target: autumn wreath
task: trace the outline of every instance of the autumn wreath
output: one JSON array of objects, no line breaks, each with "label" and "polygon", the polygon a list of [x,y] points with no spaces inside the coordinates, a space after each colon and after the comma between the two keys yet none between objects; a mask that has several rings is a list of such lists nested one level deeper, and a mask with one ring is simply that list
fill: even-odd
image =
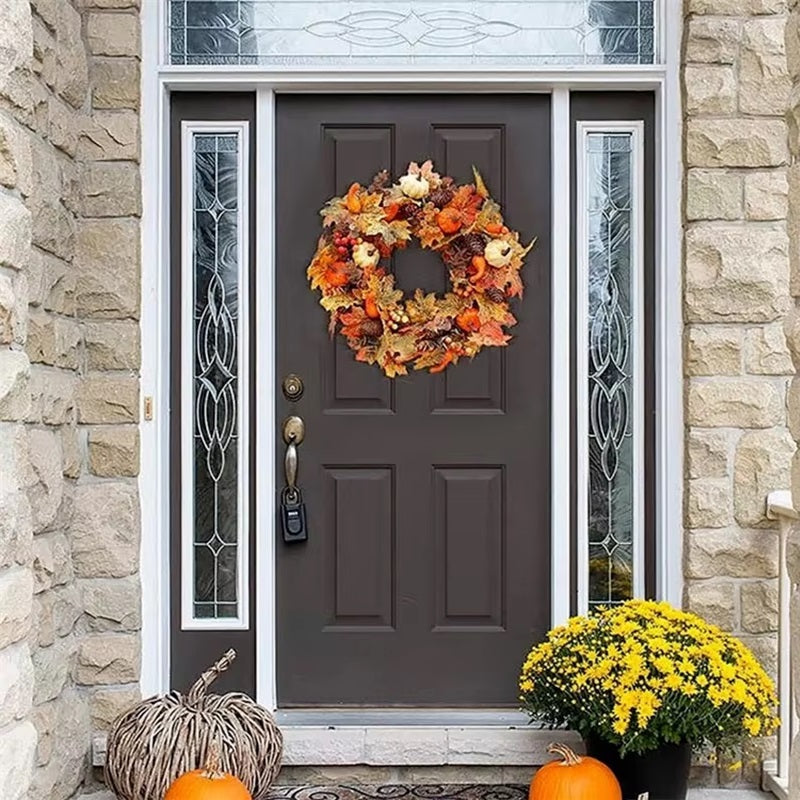
[{"label": "autumn wreath", "polygon": [[[407,372],[407,365],[437,373],[464,356],[472,357],[485,346],[505,346],[511,337],[505,330],[517,323],[508,306],[508,298],[522,295],[521,266],[532,245],[522,246],[518,233],[505,226],[499,205],[491,198],[479,173],[474,169],[474,184],[461,185],[434,172],[431,160],[420,165],[414,162],[396,183],[391,183],[387,170],[377,174],[367,189],[354,182],[344,197],[333,197],[321,211],[324,229],[307,272],[312,289],[321,289],[321,304],[330,314],[331,336],[339,328],[360,361],[379,364],[389,378]],[[415,237],[422,247],[439,252],[449,273],[450,290],[442,297],[416,289],[411,299],[395,287],[394,276],[380,265],[381,259],[388,259],[396,249],[405,247]]]}]

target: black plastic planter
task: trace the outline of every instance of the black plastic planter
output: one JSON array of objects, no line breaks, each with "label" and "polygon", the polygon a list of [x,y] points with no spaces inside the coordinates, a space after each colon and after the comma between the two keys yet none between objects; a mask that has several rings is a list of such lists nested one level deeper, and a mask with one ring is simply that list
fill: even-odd
[{"label": "black plastic planter", "polygon": [[649,800],[686,800],[691,760],[691,747],[688,743],[676,744],[663,744],[657,749],[641,754],[629,754],[622,758],[616,746],[590,736],[585,741],[587,754],[601,761],[611,768],[621,785],[623,800],[637,800],[640,794],[649,793]]}]

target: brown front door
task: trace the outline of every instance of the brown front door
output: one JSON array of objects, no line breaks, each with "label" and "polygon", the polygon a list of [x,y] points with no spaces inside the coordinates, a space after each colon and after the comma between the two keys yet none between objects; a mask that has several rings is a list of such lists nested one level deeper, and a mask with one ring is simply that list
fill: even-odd
[{"label": "brown front door", "polygon": [[[517,704],[516,676],[526,649],[548,629],[550,620],[550,103],[548,95],[399,96],[326,96],[280,96],[277,103],[276,198],[276,364],[278,381],[291,372],[303,378],[306,392],[291,404],[277,386],[277,475],[284,474],[280,421],[291,412],[304,418],[307,433],[299,449],[299,478],[307,509],[308,542],[286,545],[277,533],[277,686],[281,707],[318,705],[497,706]],[[507,224],[539,242],[524,266],[525,296],[512,307],[519,320],[508,348],[491,348],[439,375],[416,373],[389,381],[377,367],[356,362],[340,336],[328,338],[327,316],[304,276],[320,230],[319,207],[354,181],[367,184],[375,172],[388,167],[395,176],[410,162],[430,157],[440,172],[466,183],[474,163],[503,207]],[[444,291],[446,274],[436,255],[413,247],[394,258],[399,288]]]}]

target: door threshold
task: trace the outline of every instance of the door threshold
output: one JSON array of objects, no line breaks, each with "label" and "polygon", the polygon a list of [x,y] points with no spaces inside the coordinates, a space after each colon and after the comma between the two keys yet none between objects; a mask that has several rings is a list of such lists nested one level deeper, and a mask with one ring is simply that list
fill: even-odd
[{"label": "door threshold", "polygon": [[565,730],[554,731],[528,722],[528,717],[520,711],[505,709],[316,709],[279,709],[274,715],[284,734],[284,765],[292,767],[336,768],[348,766],[383,767],[442,767],[451,766],[472,767],[493,766],[526,767],[544,764],[552,758],[547,752],[547,746],[556,738],[582,751],[583,744],[576,732]]}]

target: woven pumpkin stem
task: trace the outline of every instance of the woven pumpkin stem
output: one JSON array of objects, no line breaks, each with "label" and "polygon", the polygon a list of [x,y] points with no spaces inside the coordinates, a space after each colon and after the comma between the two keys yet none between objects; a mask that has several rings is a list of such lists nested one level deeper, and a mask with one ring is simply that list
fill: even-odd
[{"label": "woven pumpkin stem", "polygon": [[563,760],[563,763],[568,766],[574,766],[582,762],[582,758],[575,753],[569,746],[561,743],[551,743],[547,749],[548,753],[560,756]]},{"label": "woven pumpkin stem", "polygon": [[214,739],[209,745],[207,753],[206,762],[203,771],[205,777],[213,780],[217,780],[223,777],[224,773],[221,767],[221,756],[219,743]]},{"label": "woven pumpkin stem", "polygon": [[188,702],[193,705],[199,703],[205,695],[210,685],[224,672],[228,669],[236,657],[236,651],[230,648],[216,663],[202,674],[192,687],[187,696]]}]

